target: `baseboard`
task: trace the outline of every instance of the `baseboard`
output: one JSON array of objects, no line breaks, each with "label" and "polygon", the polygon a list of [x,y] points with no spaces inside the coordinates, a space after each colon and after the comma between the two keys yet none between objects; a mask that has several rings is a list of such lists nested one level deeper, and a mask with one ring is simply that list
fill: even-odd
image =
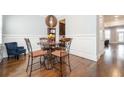
[{"label": "baseboard", "polygon": [[86,53],[82,52],[72,49],[71,50],[70,54],[72,54],[83,58],[91,60],[95,62],[97,62],[97,57],[91,54]]},{"label": "baseboard", "polygon": [[70,53],[70,55],[71,55],[84,59],[96,62],[96,61],[86,58],[73,54]]},{"label": "baseboard", "polygon": [[122,42],[112,42],[109,44],[124,44],[124,42],[120,43]]}]

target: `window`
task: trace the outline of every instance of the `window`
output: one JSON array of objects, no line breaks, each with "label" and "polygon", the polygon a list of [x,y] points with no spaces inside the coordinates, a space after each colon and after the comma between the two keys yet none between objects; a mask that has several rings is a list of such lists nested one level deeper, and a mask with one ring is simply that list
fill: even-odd
[{"label": "window", "polygon": [[124,33],[124,28],[121,28],[117,29],[117,32],[121,32]]},{"label": "window", "polygon": [[119,28],[118,30],[117,28],[118,36],[118,41],[120,42],[124,42],[124,28]]},{"label": "window", "polygon": [[110,40],[110,29],[106,29],[105,32],[105,38],[106,40]]},{"label": "window", "polygon": [[118,36],[119,34],[119,40],[117,41],[121,42],[124,42],[124,33],[123,32],[119,32]]}]

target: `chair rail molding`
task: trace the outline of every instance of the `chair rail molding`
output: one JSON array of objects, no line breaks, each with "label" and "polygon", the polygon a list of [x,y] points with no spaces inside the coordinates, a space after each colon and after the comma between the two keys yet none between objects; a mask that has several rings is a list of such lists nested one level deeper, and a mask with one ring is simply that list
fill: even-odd
[{"label": "chair rail molding", "polygon": [[96,37],[96,34],[78,34],[74,35],[65,35],[68,37],[73,37],[71,38],[76,37],[74,38],[79,37]]},{"label": "chair rail molding", "polygon": [[[30,38],[31,42],[33,46],[32,45],[34,51],[35,50],[40,49],[40,46],[36,43],[38,43],[40,37],[47,37],[44,35],[22,35],[8,34],[4,34],[2,35],[3,39],[3,44],[9,42],[17,42],[19,46],[24,46],[27,50],[26,42],[25,44],[24,38]],[[3,57],[7,57],[7,54],[6,49],[4,44],[3,51]]]},{"label": "chair rail molding", "polygon": [[48,35],[21,35],[9,34],[3,34],[2,37],[5,38],[3,37],[8,38],[24,38],[25,37],[32,38],[45,37]]},{"label": "chair rail molding", "polygon": [[[71,54],[72,54],[85,58],[95,61],[97,61],[96,50],[96,35],[94,34],[78,34],[76,35],[66,35],[66,37],[70,37],[73,38],[72,43],[70,50]],[[37,43],[40,37],[47,37],[44,35],[21,35],[7,34],[3,34],[3,43],[7,42],[11,42],[15,41],[13,42],[18,42],[18,45],[21,45],[25,47],[26,49],[26,45],[24,39],[26,37],[31,39],[31,42],[33,46],[32,46],[34,50],[36,50],[40,47],[37,45]],[[7,57],[6,50],[4,46],[4,52],[3,56],[6,57]]]},{"label": "chair rail molding", "polygon": [[80,34],[76,35],[66,35],[66,37],[68,37],[73,38],[71,48],[70,47],[71,51],[70,49],[71,54],[73,54],[84,58],[92,60],[96,62],[97,62],[96,47],[96,35],[94,34]]}]

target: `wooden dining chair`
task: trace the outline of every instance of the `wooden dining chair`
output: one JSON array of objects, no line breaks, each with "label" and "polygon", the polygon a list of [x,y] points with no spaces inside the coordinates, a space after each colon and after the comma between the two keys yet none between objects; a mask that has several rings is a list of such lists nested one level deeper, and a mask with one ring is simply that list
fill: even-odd
[{"label": "wooden dining chair", "polygon": [[63,48],[62,46],[59,50],[54,50],[56,51],[52,52],[52,54],[61,60],[59,60],[60,62],[60,69],[59,69],[62,77],[63,75],[63,67],[64,62],[63,58],[64,60],[67,56],[67,63],[65,62],[68,67],[69,65],[70,73],[71,71],[70,57],[70,54],[69,56],[70,52],[70,48],[72,40],[72,38],[65,38],[64,43],[65,44]]},{"label": "wooden dining chair", "polygon": [[[45,59],[42,63],[41,60],[41,58],[45,56],[46,55],[46,51],[41,50],[33,51],[32,48],[31,43],[29,39],[30,38],[25,38],[26,46],[27,44],[28,54],[28,62],[27,66],[26,71],[27,72],[30,65],[30,72],[29,76],[31,76],[33,69],[32,68],[34,64],[36,64],[36,62],[34,63],[35,62],[33,62],[35,58],[40,58],[40,69],[43,64],[45,68]],[[37,63],[38,63],[38,62],[37,61]]]}]

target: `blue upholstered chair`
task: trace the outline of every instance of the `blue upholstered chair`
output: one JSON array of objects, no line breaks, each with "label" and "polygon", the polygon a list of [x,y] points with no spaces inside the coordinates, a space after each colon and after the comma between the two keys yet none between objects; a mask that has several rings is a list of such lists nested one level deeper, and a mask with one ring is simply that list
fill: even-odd
[{"label": "blue upholstered chair", "polygon": [[11,42],[9,43],[5,43],[6,49],[7,49],[8,59],[11,57],[17,57],[15,58],[19,59],[19,55],[21,54],[25,54],[26,56],[26,48],[25,50],[23,46],[18,47],[17,42]]}]

